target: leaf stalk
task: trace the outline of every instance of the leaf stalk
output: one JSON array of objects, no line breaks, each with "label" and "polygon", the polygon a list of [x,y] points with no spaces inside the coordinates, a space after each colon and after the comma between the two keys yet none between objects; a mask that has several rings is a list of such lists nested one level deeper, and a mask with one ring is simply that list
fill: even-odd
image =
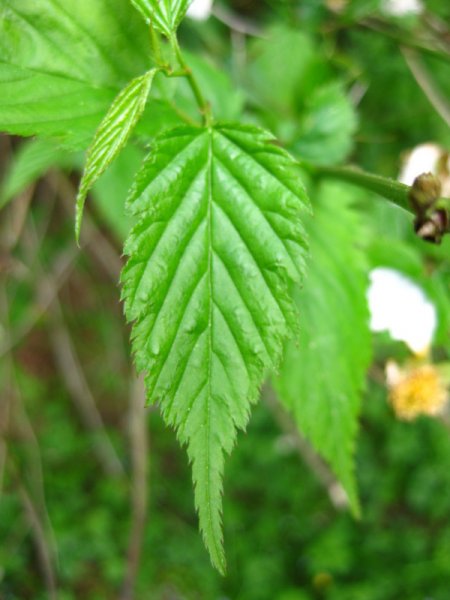
[{"label": "leaf stalk", "polygon": [[306,161],[299,161],[299,165],[314,177],[327,177],[351,183],[359,187],[375,193],[383,197],[399,207],[415,215],[415,230],[418,236],[427,241],[439,244],[443,235],[450,232],[450,198],[439,197],[433,193],[426,194],[425,202],[418,204],[415,200],[417,196],[417,186],[424,178],[433,177],[429,174],[424,174],[415,179],[412,187],[392,179],[366,172],[354,166],[343,166],[331,167],[314,165]]},{"label": "leaf stalk", "polygon": [[[209,126],[212,121],[211,107],[204,97],[199,85],[191,69],[185,61],[175,33],[170,38],[170,43],[174,54],[181,70],[179,73],[187,79],[199,108],[200,112],[202,115],[204,125]],[[175,77],[175,71],[170,74]]]}]

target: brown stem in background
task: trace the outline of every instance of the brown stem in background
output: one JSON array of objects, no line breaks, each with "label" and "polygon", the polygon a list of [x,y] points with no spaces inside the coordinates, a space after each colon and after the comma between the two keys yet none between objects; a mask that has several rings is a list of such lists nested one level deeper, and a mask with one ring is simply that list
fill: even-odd
[{"label": "brown stem in background", "polygon": [[263,30],[250,20],[243,17],[234,12],[231,11],[222,6],[216,4],[212,9],[212,15],[219,21],[228,27],[232,31],[242,35],[256,37],[264,37]]},{"label": "brown stem in background", "polygon": [[439,89],[425,65],[418,54],[418,53],[408,48],[403,47],[401,50],[407,64],[418,85],[422,90],[437,114],[442,118],[446,125],[450,127],[450,106],[445,97]]},{"label": "brown stem in background", "polygon": [[[3,361],[4,392],[2,404],[0,406],[0,496],[2,491],[4,474],[7,461],[24,508],[25,516],[32,533],[49,599],[53,600],[57,598],[57,590],[55,570],[57,563],[57,552],[50,520],[46,506],[41,459],[39,445],[21,398],[18,386],[15,380],[15,371],[12,354],[8,354]],[[14,460],[12,448],[8,457],[8,440],[14,419],[19,442],[29,447],[27,460],[28,465],[23,474],[19,472]],[[1,318],[7,342],[10,340],[9,307],[5,291],[2,285],[0,298]],[[31,489],[31,495],[28,491],[27,487]]]},{"label": "brown stem in background", "polygon": [[[5,468],[7,457],[8,447],[7,442],[9,427],[12,398],[12,372],[10,361],[4,361],[2,369],[3,382],[0,388],[1,393],[0,396],[0,485],[0,498],[2,493]],[[4,278],[0,277],[0,323],[3,327],[7,345],[9,342],[9,328],[7,325],[8,306],[6,292],[4,285]]]},{"label": "brown stem in background", "polygon": [[[96,261],[104,270],[116,285],[118,283],[122,266],[122,261],[120,257],[120,252],[111,242],[95,225],[87,210],[86,210],[83,216],[83,227],[81,231],[81,247],[85,246]],[[72,220],[74,212],[74,200],[76,196],[77,190],[70,180],[64,173],[54,171],[49,180],[51,184],[58,193],[63,203],[65,209]]]},{"label": "brown stem in background", "polygon": [[[48,314],[50,324],[49,333],[55,360],[68,391],[77,409],[86,428],[91,432],[94,450],[105,472],[112,476],[124,475],[124,470],[121,462],[108,436],[100,413],[80,363],[68,329],[65,322],[64,316],[58,296],[58,289],[51,274],[45,272],[39,261],[37,259],[37,279],[36,284],[39,297],[53,298],[51,309]],[[38,257],[38,249],[34,232],[31,227],[24,238],[24,244],[28,251],[30,257]]]},{"label": "brown stem in background", "polygon": [[342,486],[325,463],[315,452],[305,438],[301,435],[292,419],[282,406],[278,401],[273,391],[270,387],[266,386],[263,392],[263,398],[273,415],[281,430],[287,435],[302,459],[315,476],[317,480],[325,489],[332,504],[336,509],[340,510],[349,509],[349,504],[347,494]]},{"label": "brown stem in background", "polygon": [[45,583],[49,600],[57,600],[57,588],[55,571],[53,567],[52,554],[47,539],[45,530],[40,519],[39,513],[31,497],[24,486],[17,479],[16,483],[20,498],[24,509],[25,515],[31,530],[40,566]]},{"label": "brown stem in background", "polygon": [[35,192],[36,184],[30,186],[21,194],[17,197],[12,205],[12,210],[6,211],[2,211],[2,218],[6,212],[7,225],[2,230],[2,240],[4,248],[6,248],[8,252],[11,252],[17,244],[25,224],[31,202]]},{"label": "brown stem in background", "polygon": [[0,359],[24,340],[24,339],[33,329],[38,323],[41,318],[48,312],[60,290],[67,280],[75,266],[76,260],[79,254],[78,250],[74,247],[59,256],[53,269],[52,269],[54,285],[49,295],[41,294],[39,303],[27,319],[24,319],[21,325],[17,327],[15,333],[8,338],[0,348]]},{"label": "brown stem in background", "polygon": [[146,397],[143,377],[139,377],[133,383],[130,395],[129,420],[129,434],[132,463],[132,484],[131,493],[132,517],[127,556],[127,565],[121,600],[132,600],[134,596],[136,580],[138,575],[147,516],[148,496],[149,450],[149,431],[145,407]]},{"label": "brown stem in background", "polygon": [[[125,475],[123,466],[107,434],[103,420],[97,407],[95,399],[84,374],[68,329],[65,322],[61,306],[58,299],[55,298],[50,315],[50,339],[55,361],[66,386],[86,428],[91,432],[94,450],[105,472],[111,476]],[[43,275],[39,286],[44,286],[48,284]]]}]

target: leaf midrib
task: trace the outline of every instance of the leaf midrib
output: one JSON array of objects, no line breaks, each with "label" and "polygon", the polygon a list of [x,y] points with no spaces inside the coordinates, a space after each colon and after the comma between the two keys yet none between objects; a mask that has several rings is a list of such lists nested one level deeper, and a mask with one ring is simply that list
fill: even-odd
[{"label": "leaf midrib", "polygon": [[213,340],[214,298],[212,264],[214,251],[212,221],[213,195],[213,171],[212,167],[213,159],[213,130],[211,126],[208,130],[208,158],[206,171],[207,177],[208,194],[207,201],[207,229],[208,251],[208,280],[209,302],[208,335],[208,374],[207,376],[208,386],[206,423],[205,424],[206,440],[207,490],[206,494],[207,498],[208,516],[209,526],[218,565],[223,570],[224,568],[220,543],[214,532],[214,522],[212,510],[210,463],[211,413],[210,415],[212,394],[211,384],[212,378],[211,368],[213,351]]},{"label": "leaf midrib", "polygon": [[[21,71],[29,77],[33,74],[47,77],[59,79],[70,82],[80,84],[91,90],[109,90],[112,92],[116,93],[120,86],[114,86],[105,84],[97,85],[93,82],[87,79],[78,78],[74,76],[59,72],[55,72],[41,68],[34,68],[16,63],[11,60],[0,60],[0,65],[3,64],[17,69]],[[0,84],[13,82],[22,81],[24,80],[18,78],[13,80],[0,81]]]}]

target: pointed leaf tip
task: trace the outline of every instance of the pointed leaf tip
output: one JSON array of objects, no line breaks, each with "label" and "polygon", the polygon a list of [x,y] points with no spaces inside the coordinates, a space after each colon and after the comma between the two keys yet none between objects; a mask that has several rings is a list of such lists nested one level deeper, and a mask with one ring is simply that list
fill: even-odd
[{"label": "pointed leaf tip", "polygon": [[125,246],[129,258],[122,275],[126,316],[133,324],[133,347],[136,363],[147,372],[146,383],[149,399],[159,401],[164,421],[176,429],[181,443],[186,444],[193,474],[196,506],[203,538],[215,568],[224,575],[226,569],[222,530],[222,484],[225,456],[233,449],[238,429],[244,429],[266,373],[279,363],[285,339],[291,335],[297,320],[296,308],[290,294],[290,282],[301,277],[306,253],[302,219],[306,199],[295,162],[287,153],[270,143],[271,136],[259,128],[236,125],[217,126],[204,128],[184,127],[164,133],[154,141],[152,153],[137,176],[128,205],[138,220]]}]

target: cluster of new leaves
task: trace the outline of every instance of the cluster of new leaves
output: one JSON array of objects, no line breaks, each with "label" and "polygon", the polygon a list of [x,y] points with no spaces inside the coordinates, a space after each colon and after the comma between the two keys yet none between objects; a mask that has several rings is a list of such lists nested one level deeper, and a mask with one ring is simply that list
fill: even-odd
[{"label": "cluster of new leaves", "polygon": [[149,25],[168,37],[173,35],[184,16],[192,0],[131,0],[132,4],[139,10]]},{"label": "cluster of new leaves", "polygon": [[[213,563],[223,573],[225,569],[221,522],[221,503],[224,457],[234,446],[237,430],[246,427],[250,410],[267,375],[280,371],[274,384],[302,430],[333,467],[356,509],[357,504],[352,461],[359,395],[367,362],[367,318],[364,301],[365,265],[359,249],[352,246],[347,229],[359,226],[350,206],[341,199],[340,206],[319,205],[314,223],[308,217],[308,204],[297,162],[259,127],[218,123],[179,127],[180,113],[157,83],[167,68],[152,62],[146,21],[156,33],[172,38],[190,3],[186,0],[92,0],[30,0],[0,0],[0,129],[14,134],[39,135],[58,140],[69,147],[83,147],[93,135],[77,200],[76,230],[79,235],[83,205],[89,189],[121,151],[134,132],[151,143],[149,153],[136,177],[127,205],[136,223],[124,247],[128,260],[122,277],[126,316],[133,324],[133,349],[137,368],[145,372],[149,401],[159,403],[165,422],[175,427],[181,443],[186,444],[192,467],[200,526]],[[300,288],[306,259],[305,219],[311,234],[312,266],[305,291]],[[322,93],[320,106],[326,107],[329,96],[339,96],[339,90],[331,88]],[[343,102],[349,132],[354,125]],[[297,338],[288,347],[283,364],[283,350],[289,338]],[[346,139],[335,155],[346,152]],[[294,138],[292,148],[302,142]],[[298,313],[304,318],[299,328]]]}]

